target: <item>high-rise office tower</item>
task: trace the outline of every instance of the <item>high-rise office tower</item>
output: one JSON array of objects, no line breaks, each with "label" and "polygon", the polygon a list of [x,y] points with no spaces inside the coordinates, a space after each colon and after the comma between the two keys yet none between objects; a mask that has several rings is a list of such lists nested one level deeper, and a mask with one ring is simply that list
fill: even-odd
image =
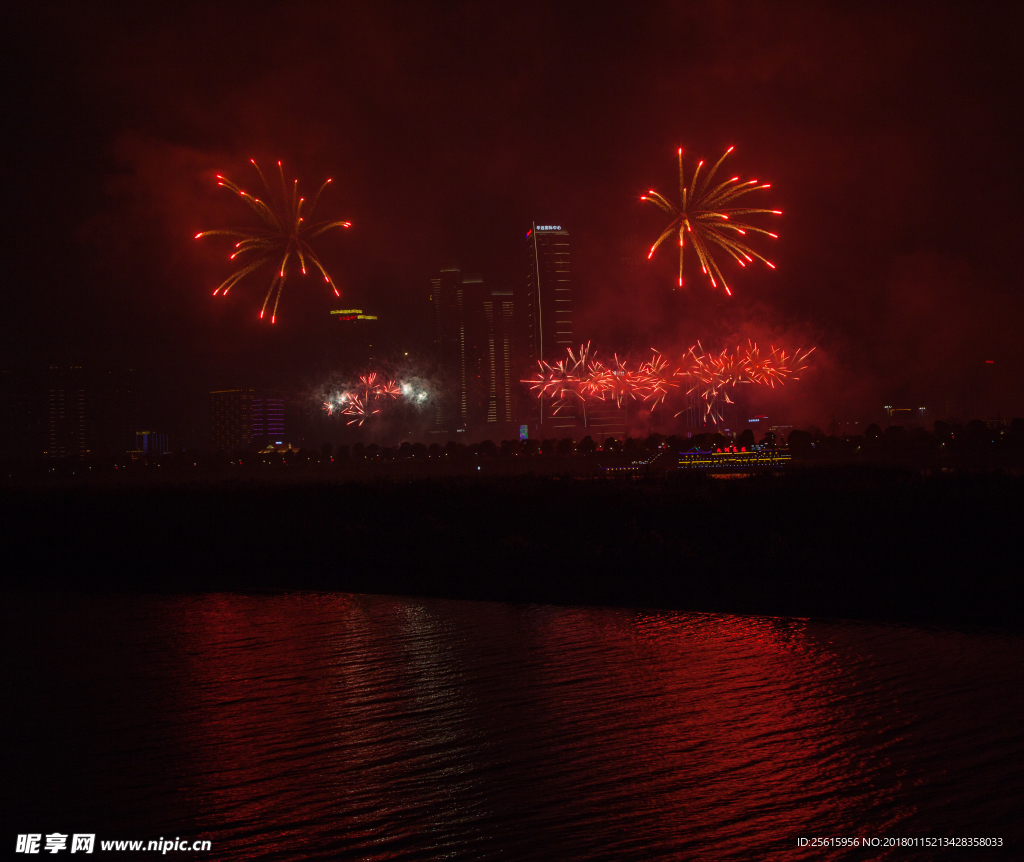
[{"label": "high-rise office tower", "polygon": [[431,280],[431,300],[435,321],[437,359],[445,382],[444,391],[438,405],[436,417],[436,428],[438,432],[464,430],[468,421],[467,362],[467,313],[466,290],[468,284],[481,285],[482,279],[477,275],[471,282],[468,274],[465,280],[459,266],[453,265],[441,269],[439,276]]},{"label": "high-rise office tower", "polygon": [[246,449],[254,445],[264,446],[269,443],[285,443],[285,399],[281,394],[245,388],[241,389],[218,390],[210,392],[211,442],[213,449],[228,451]]},{"label": "high-rise office tower", "polygon": [[609,437],[623,437],[627,432],[628,419],[636,410],[641,408],[642,402],[626,400],[620,407],[612,398],[605,401],[596,401],[587,407],[584,424],[588,433],[596,440],[601,441]]},{"label": "high-rise office tower", "polygon": [[[556,360],[565,356],[566,349],[573,346],[572,298],[568,232],[560,225],[534,223],[526,233],[527,269],[526,288],[523,305],[523,348],[519,372],[530,375],[535,371],[538,360]],[[574,416],[564,409],[556,416],[549,412],[545,403],[534,400],[529,410],[529,423],[536,426],[548,426],[553,433],[569,433],[577,424]],[[547,433],[537,427],[534,433]]]},{"label": "high-rise office tower", "polygon": [[47,385],[47,432],[45,454],[51,458],[84,457],[89,451],[86,436],[86,383],[84,370],[80,367],[51,366],[49,370]]},{"label": "high-rise office tower", "polygon": [[256,393],[252,395],[252,437],[253,441],[264,445],[268,443],[284,443],[285,419],[285,401],[283,396],[271,393]]},{"label": "high-rise office tower", "polygon": [[[461,272],[458,266],[443,268],[433,281],[431,297],[435,317],[437,354],[445,384],[437,415],[436,432],[482,431],[486,425],[514,424],[518,376],[516,353],[515,302],[512,289],[486,287],[482,275]],[[494,435],[512,433],[510,428],[493,431]]]},{"label": "high-rise office tower", "polygon": [[478,273],[462,273],[460,296],[461,317],[460,324],[460,358],[459,427],[468,428],[477,426],[480,422],[485,396],[485,385],[483,371],[483,361],[485,334],[482,319],[482,302],[485,288],[483,276]]},{"label": "high-rise office tower", "polygon": [[211,437],[212,449],[230,451],[248,448],[253,443],[253,403],[254,393],[252,388],[210,391]]},{"label": "high-rise office tower", "polygon": [[573,343],[572,300],[568,231],[559,225],[534,225],[526,234],[527,272],[524,318],[526,340],[523,359],[530,367],[539,360],[560,358]]},{"label": "high-rise office tower", "polygon": [[44,449],[46,456],[59,458],[90,455],[121,455],[132,448],[137,415],[134,370],[129,368],[100,370],[73,366],[56,365],[48,367],[46,379],[46,425]]},{"label": "high-rise office tower", "polygon": [[484,291],[482,304],[484,332],[481,377],[483,396],[483,419],[485,423],[510,424],[516,420],[516,395],[519,386],[516,371],[515,346],[515,309],[513,291],[508,289],[493,288]]}]

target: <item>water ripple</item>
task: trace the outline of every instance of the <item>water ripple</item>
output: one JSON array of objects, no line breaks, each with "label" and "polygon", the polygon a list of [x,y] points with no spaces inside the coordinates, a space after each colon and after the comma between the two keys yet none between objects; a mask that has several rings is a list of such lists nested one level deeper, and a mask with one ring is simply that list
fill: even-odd
[{"label": "water ripple", "polygon": [[[4,766],[20,783],[7,808],[19,817],[19,831],[59,828],[116,837],[190,836],[213,840],[216,858],[391,859],[864,859],[863,851],[798,850],[795,839],[820,835],[993,835],[1020,841],[1018,776],[1024,760],[1018,727],[1023,702],[1022,636],[855,623],[312,594],[245,596],[13,596],[3,608],[12,746]],[[871,858],[933,859],[937,852],[901,850]]]}]

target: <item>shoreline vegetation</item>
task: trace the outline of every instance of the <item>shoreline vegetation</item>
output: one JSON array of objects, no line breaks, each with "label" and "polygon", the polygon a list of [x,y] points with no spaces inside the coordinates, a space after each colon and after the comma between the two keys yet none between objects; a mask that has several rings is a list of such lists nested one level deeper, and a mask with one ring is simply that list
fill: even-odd
[{"label": "shoreline vegetation", "polygon": [[430,475],[419,470],[353,475],[328,463],[268,472],[254,468],[122,473],[118,478],[51,475],[46,481],[7,481],[0,489],[0,519],[7,562],[2,581],[5,590],[190,592],[288,590],[332,591],[557,604],[657,608],[690,611],[1022,628],[1021,526],[1024,522],[1024,478],[1015,453],[955,467],[884,463],[818,463],[795,446],[793,467],[724,481],[700,472],[640,475],[621,479],[573,479],[567,464],[509,474],[461,469]]},{"label": "shoreline vegetation", "polygon": [[433,443],[407,441],[397,445],[327,443],[309,449],[261,440],[240,451],[183,450],[152,455],[141,451],[54,458],[18,456],[0,457],[0,485],[51,484],[112,481],[158,482],[237,479],[273,481],[393,480],[463,476],[561,475],[582,477],[606,475],[609,468],[644,465],[646,475],[662,475],[677,453],[733,449],[771,453],[784,450],[796,464],[824,466],[872,465],[931,471],[1003,469],[1024,474],[1024,418],[1014,418],[1011,422],[971,420],[968,424],[936,421],[932,432],[920,427],[869,425],[861,435],[830,436],[815,428],[791,431],[783,441],[769,430],[758,444],[750,428],[736,435],[709,432],[686,436],[651,434],[644,438],[575,438]]}]

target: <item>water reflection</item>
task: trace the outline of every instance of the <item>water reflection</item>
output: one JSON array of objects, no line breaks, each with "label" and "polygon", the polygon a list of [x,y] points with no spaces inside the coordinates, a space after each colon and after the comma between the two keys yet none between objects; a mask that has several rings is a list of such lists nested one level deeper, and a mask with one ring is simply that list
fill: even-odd
[{"label": "water reflection", "polygon": [[[1022,703],[1021,637],[874,625],[705,615],[301,594],[272,596],[98,597],[18,597],[3,613],[20,651],[38,672],[9,677],[29,713],[14,721],[22,767],[45,749],[70,760],[69,782],[32,784],[13,809],[64,812],[109,835],[199,835],[213,839],[218,858],[474,858],[500,856],[517,859],[846,858],[842,852],[797,851],[798,835],[1000,834],[1012,838],[1021,747],[1015,727]],[[53,717],[41,678],[70,690],[75,719]],[[57,613],[63,623],[61,643],[42,636],[30,623]],[[899,859],[930,857],[900,849]]]}]

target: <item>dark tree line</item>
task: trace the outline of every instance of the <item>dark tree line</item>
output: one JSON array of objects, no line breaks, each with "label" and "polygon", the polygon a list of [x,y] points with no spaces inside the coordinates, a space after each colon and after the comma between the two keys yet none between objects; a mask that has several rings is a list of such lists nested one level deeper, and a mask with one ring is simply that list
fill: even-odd
[{"label": "dark tree line", "polygon": [[553,438],[473,442],[404,442],[396,446],[355,443],[276,451],[183,451],[135,461],[129,455],[29,462],[15,461],[0,465],[7,479],[28,476],[166,475],[264,472],[278,468],[299,468],[310,473],[366,467],[386,470],[389,466],[496,464],[518,462],[525,472],[532,466],[545,471],[556,469],[557,464],[571,462],[577,466],[620,459],[625,462],[651,462],[663,453],[734,448],[739,450],[788,448],[796,463],[837,464],[874,463],[923,468],[954,467],[997,467],[1018,468],[1024,466],[1024,419],[1017,418],[1008,424],[995,427],[976,419],[966,423],[935,422],[932,431],[919,427],[869,425],[861,435],[841,436],[827,435],[819,429],[793,430],[783,442],[770,430],[758,440],[749,428],[734,436],[715,431],[688,436],[652,434],[644,438]]}]

